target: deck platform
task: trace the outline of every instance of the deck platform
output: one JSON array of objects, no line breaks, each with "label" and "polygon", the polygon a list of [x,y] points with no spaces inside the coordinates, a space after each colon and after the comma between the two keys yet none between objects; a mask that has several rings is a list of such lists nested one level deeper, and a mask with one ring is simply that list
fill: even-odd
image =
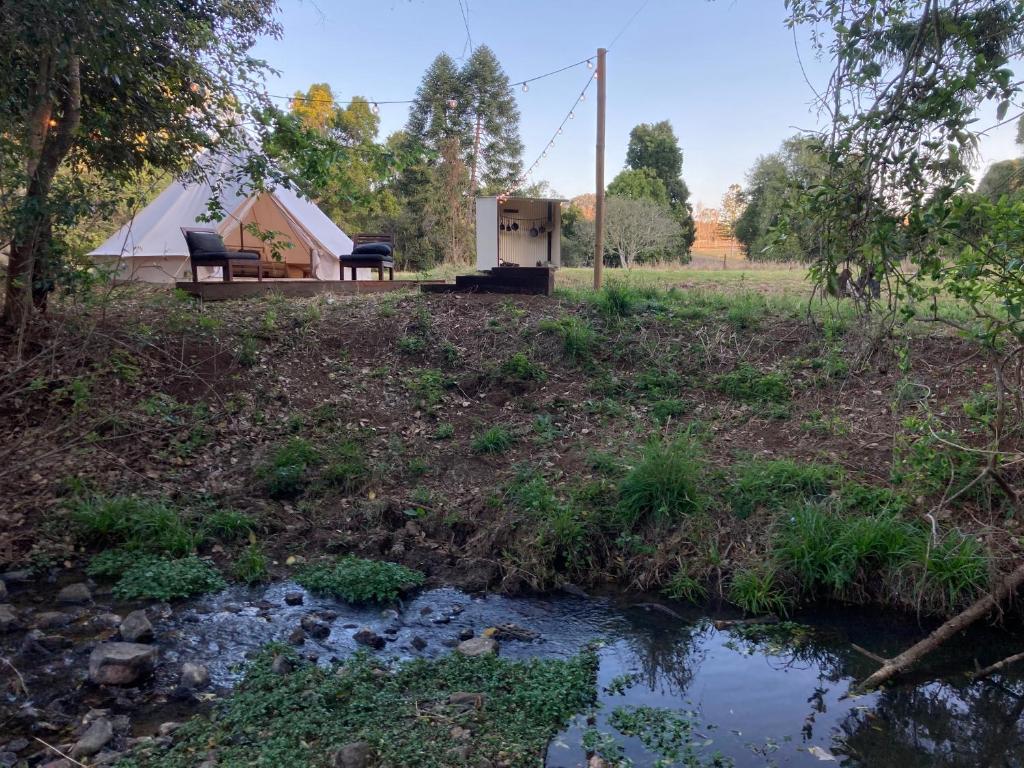
[{"label": "deck platform", "polygon": [[423,285],[443,285],[445,280],[356,280],[341,280],[333,281],[294,278],[258,281],[254,279],[236,279],[230,282],[216,281],[203,281],[196,283],[189,281],[177,281],[176,288],[203,300],[214,301],[244,298],[274,293],[286,296],[308,297],[323,294],[358,295],[418,288]]}]

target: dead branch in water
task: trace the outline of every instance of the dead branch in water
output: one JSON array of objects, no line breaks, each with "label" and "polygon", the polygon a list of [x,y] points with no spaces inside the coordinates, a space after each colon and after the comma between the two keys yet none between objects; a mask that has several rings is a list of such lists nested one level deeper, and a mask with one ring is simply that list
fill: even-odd
[{"label": "dead branch in water", "polygon": [[1010,656],[985,668],[979,670],[971,675],[972,679],[978,680],[1000,671],[1013,664],[1024,659],[1024,651]]},{"label": "dead branch in water", "polygon": [[1020,564],[991,594],[985,595],[959,614],[943,624],[925,638],[894,658],[885,660],[881,668],[866,679],[859,687],[864,690],[870,690],[878,687],[904,672],[923,657],[937,648],[946,641],[984,616],[1014,594],[1017,589],[1024,581],[1024,564]]}]

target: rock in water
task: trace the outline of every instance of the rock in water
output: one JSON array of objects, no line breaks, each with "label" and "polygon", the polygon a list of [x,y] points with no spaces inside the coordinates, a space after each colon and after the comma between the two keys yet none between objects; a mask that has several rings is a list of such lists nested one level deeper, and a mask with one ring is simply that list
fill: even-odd
[{"label": "rock in water", "polygon": [[6,583],[3,579],[0,579],[0,602],[6,601],[8,593],[7,590]]},{"label": "rock in water", "polygon": [[290,606],[302,605],[304,601],[304,594],[299,591],[290,591],[284,594],[284,599],[285,603]]},{"label": "rock in water", "polygon": [[334,764],[334,768],[367,768],[371,764],[372,752],[370,745],[365,742],[353,742],[343,746],[338,752],[335,757]]},{"label": "rock in water", "polygon": [[62,627],[71,623],[75,618],[70,614],[58,611],[46,611],[36,615],[33,622],[33,627],[40,629],[49,629]]},{"label": "rock in water", "polygon": [[180,685],[184,688],[194,690],[203,688],[209,683],[209,673],[206,667],[197,663],[186,662],[182,666]]},{"label": "rock in water", "polygon": [[90,603],[92,600],[92,594],[87,584],[83,583],[73,583],[61,589],[58,594],[57,599],[59,603],[78,605]]},{"label": "rock in water", "polygon": [[7,604],[0,604],[0,634],[7,633],[18,629],[20,625],[16,614],[11,606]]},{"label": "rock in water", "polygon": [[92,683],[99,685],[131,685],[150,675],[155,667],[158,655],[157,650],[151,646],[126,642],[112,642],[98,644],[89,656],[89,678]]},{"label": "rock in water", "polygon": [[111,722],[106,718],[102,717],[94,720],[73,748],[70,755],[74,758],[88,757],[98,753],[113,737],[113,728]]},{"label": "rock in water", "polygon": [[130,643],[143,642],[147,642],[152,640],[154,636],[153,626],[148,618],[145,610],[141,609],[130,612],[121,623],[120,628],[120,633],[123,640]]},{"label": "rock in water", "polygon": [[413,648],[419,651],[424,650],[428,644],[426,640],[419,636],[414,636],[411,641],[411,644]]},{"label": "rock in water", "polygon": [[352,636],[357,643],[379,650],[385,646],[385,640],[372,630],[368,628],[362,628]]},{"label": "rock in water", "polygon": [[305,615],[300,621],[301,626],[308,636],[320,640],[327,638],[330,633],[330,626],[313,615]]},{"label": "rock in water", "polygon": [[468,657],[478,657],[496,654],[498,651],[498,644],[494,639],[487,637],[476,637],[457,644],[456,651],[461,654]]},{"label": "rock in water", "polygon": [[286,656],[275,656],[272,662],[271,670],[273,674],[284,676],[289,674],[293,671],[294,667],[291,661]]}]

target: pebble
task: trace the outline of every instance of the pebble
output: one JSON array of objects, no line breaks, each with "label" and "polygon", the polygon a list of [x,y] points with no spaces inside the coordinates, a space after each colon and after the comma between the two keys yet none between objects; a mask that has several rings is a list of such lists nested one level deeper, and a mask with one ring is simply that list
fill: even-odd
[{"label": "pebble", "polygon": [[292,591],[285,593],[284,600],[287,605],[294,606],[303,604],[304,600],[304,593],[297,591]]},{"label": "pebble", "polygon": [[414,636],[411,641],[411,644],[413,648],[419,651],[424,650],[428,644],[426,640],[419,636]]},{"label": "pebble", "polygon": [[288,642],[293,645],[300,645],[305,644],[306,634],[302,627],[295,627],[290,634],[288,638]]},{"label": "pebble", "polygon": [[0,581],[0,602],[6,601],[8,594],[6,584],[1,578]]},{"label": "pebble", "polygon": [[145,610],[139,609],[128,614],[120,624],[120,632],[122,639],[128,642],[147,642],[152,640],[154,636],[153,626],[148,618]]},{"label": "pebble", "polygon": [[88,585],[84,583],[80,582],[68,585],[61,589],[57,596],[57,601],[64,604],[80,605],[92,602],[92,594]]},{"label": "pebble", "polygon": [[0,604],[0,634],[10,632],[19,628],[20,624],[17,615],[9,604]]},{"label": "pebble", "polygon": [[171,735],[180,728],[183,724],[179,722],[170,721],[161,724],[158,729],[158,734],[162,737],[166,737]]},{"label": "pebble", "polygon": [[46,611],[36,615],[33,622],[33,627],[39,629],[46,629],[63,627],[69,624],[74,620],[73,616],[67,613],[56,611]]},{"label": "pebble", "polygon": [[278,655],[280,656],[275,656],[271,666],[271,673],[278,675],[288,675],[293,671],[294,667],[291,661],[287,657]]},{"label": "pebble", "polygon": [[370,765],[372,757],[372,751],[370,745],[366,742],[353,742],[343,746],[335,756],[333,764],[334,768],[366,768]]},{"label": "pebble", "polygon": [[458,639],[461,641],[465,641],[473,638],[475,633],[471,628],[465,628],[460,630],[458,634]]},{"label": "pebble", "polygon": [[330,633],[330,627],[314,615],[306,615],[300,620],[301,628],[311,637],[315,639],[324,639],[328,637]]}]

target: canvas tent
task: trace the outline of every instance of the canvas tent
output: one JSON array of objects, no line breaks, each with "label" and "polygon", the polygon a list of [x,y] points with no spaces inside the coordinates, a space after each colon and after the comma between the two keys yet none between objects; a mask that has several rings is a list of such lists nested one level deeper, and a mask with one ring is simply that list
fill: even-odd
[{"label": "canvas tent", "polygon": [[[246,227],[256,224],[260,231],[281,233],[277,239],[291,244],[281,254],[288,277],[341,280],[339,257],[352,253],[353,241],[313,203],[289,189],[278,186],[266,192],[249,194],[239,189],[232,173],[231,158],[205,156],[207,181],[175,181],[130,221],[88,255],[98,264],[115,268],[116,279],[156,283],[167,283],[191,279],[187,246],[179,228],[198,225],[216,227],[228,246],[262,251],[264,261],[276,263],[269,251]],[[223,181],[218,192],[221,206],[226,215],[220,222],[197,222],[197,218],[207,213],[217,178]],[[219,279],[220,268],[200,268],[200,279]]]}]

